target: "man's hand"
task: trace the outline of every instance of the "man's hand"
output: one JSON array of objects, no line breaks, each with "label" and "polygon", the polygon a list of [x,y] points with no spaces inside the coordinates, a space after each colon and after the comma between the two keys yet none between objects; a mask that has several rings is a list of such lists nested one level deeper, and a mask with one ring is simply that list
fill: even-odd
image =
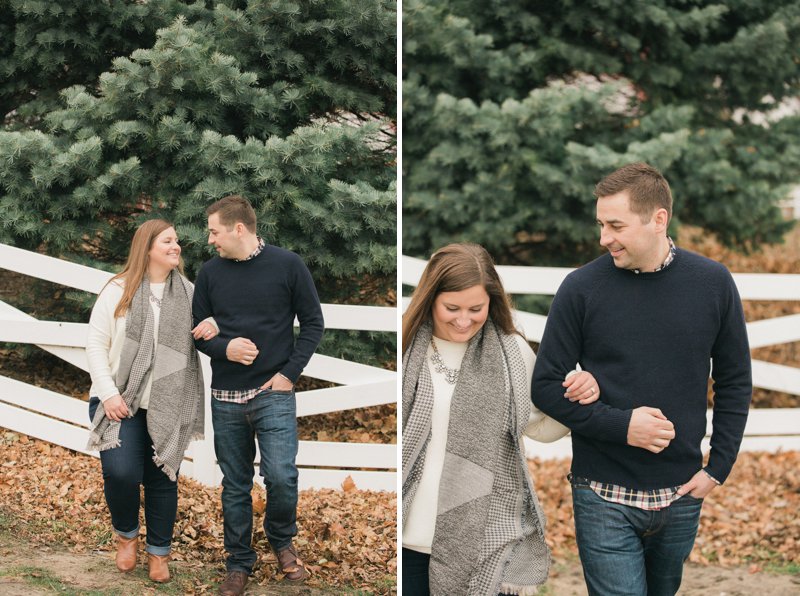
[{"label": "man's hand", "polygon": [[116,395],[102,402],[105,413],[108,418],[116,422],[120,422],[124,418],[128,417],[130,413],[128,408],[122,397],[120,395]]},{"label": "man's hand", "polygon": [[627,444],[635,447],[639,447],[650,451],[654,453],[658,453],[664,450],[675,436],[674,425],[663,414],[660,409],[642,406],[633,410],[628,429],[627,438]]},{"label": "man's hand", "polygon": [[573,374],[571,373],[561,385],[567,389],[564,397],[573,402],[577,401],[582,405],[587,405],[599,399],[600,389],[596,379],[588,371],[581,371]]},{"label": "man's hand", "polygon": [[218,334],[218,329],[206,319],[206,320],[200,322],[195,328],[191,330],[194,339],[202,339],[206,341],[210,340]]},{"label": "man's hand", "polygon": [[294,386],[294,384],[282,375],[278,372],[259,388],[264,389],[271,389],[275,391],[290,391]]},{"label": "man's hand", "polygon": [[707,473],[700,469],[687,483],[684,483],[678,491],[679,496],[683,496],[688,493],[693,497],[700,499],[705,498],[717,485],[717,483],[709,477]]},{"label": "man's hand", "polygon": [[228,360],[246,365],[251,365],[259,352],[255,344],[247,338],[238,337],[231,340],[228,344],[226,350],[226,355]]}]

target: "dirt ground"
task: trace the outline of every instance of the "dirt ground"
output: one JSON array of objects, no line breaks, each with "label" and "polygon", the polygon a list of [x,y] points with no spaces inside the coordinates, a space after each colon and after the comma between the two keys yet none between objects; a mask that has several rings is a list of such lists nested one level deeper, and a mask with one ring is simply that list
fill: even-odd
[{"label": "dirt ground", "polygon": [[[147,575],[146,556],[140,548],[138,567],[132,573],[122,574],[116,570],[112,552],[73,553],[59,545],[48,547],[31,545],[3,531],[0,535],[0,596],[30,596],[64,594],[68,596],[130,596],[164,594],[216,594],[217,583],[222,580],[222,569],[208,569],[201,565],[175,561],[170,563],[170,570],[174,581],[161,585],[151,582]],[[264,586],[251,583],[246,591],[248,595],[318,596],[344,593],[334,589],[329,590],[276,583]],[[354,596],[367,593],[354,590],[343,592]],[[197,588],[195,580],[202,577],[203,585]]]},{"label": "dirt ground", "polygon": [[[147,577],[144,556],[140,552],[140,563],[135,571],[129,574],[120,574],[115,570],[112,552],[79,554],[70,552],[61,546],[45,547],[32,546],[7,533],[1,533],[0,538],[0,594],[7,596],[19,596],[63,594],[79,596],[118,596],[161,594],[215,594],[217,583],[221,578],[219,569],[207,569],[181,562],[170,563],[174,581],[162,586],[151,583]],[[680,595],[689,596],[750,596],[758,594],[773,596],[795,596],[800,594],[800,576],[762,572],[750,573],[748,569],[739,567],[729,568],[691,565],[686,567]],[[551,576],[543,593],[547,596],[587,596],[578,560],[554,564]],[[281,584],[259,585],[250,583],[246,595],[320,596],[324,594],[346,594],[357,596],[368,593],[350,589],[345,592]],[[200,588],[190,586],[195,583],[187,580],[203,577],[205,582]]]},{"label": "dirt ground", "polygon": [[[778,574],[763,572],[750,573],[748,567],[737,567],[727,568],[716,566],[706,566],[687,564],[684,571],[683,581],[679,592],[680,596],[798,596],[800,592],[800,575]],[[547,596],[588,596],[583,579],[579,561],[575,560],[567,563],[558,563],[553,566],[545,592]]]}]

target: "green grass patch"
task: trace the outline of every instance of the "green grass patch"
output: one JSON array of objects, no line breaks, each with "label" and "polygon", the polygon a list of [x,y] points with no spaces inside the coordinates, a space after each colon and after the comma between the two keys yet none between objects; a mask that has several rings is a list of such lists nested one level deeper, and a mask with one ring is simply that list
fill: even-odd
[{"label": "green grass patch", "polygon": [[800,576],[800,563],[781,561],[773,561],[764,565],[764,571],[775,574],[783,574],[787,575]]},{"label": "green grass patch", "polygon": [[397,582],[395,576],[387,575],[382,578],[374,582],[372,589],[368,590],[357,588],[345,588],[338,593],[349,596],[370,596],[376,593],[391,593],[391,590],[396,587]]}]

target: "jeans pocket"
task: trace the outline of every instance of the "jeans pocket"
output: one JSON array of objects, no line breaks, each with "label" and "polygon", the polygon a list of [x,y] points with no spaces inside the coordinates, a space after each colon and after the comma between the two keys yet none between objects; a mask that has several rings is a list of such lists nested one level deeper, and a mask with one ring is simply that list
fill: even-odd
[{"label": "jeans pocket", "polygon": [[277,396],[292,396],[294,393],[294,389],[284,390],[275,390],[271,388],[266,388],[262,392],[266,397]]}]

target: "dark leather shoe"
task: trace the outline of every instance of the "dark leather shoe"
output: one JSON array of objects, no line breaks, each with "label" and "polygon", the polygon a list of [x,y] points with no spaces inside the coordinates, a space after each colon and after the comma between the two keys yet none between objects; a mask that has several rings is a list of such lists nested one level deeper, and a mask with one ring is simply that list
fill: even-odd
[{"label": "dark leather shoe", "polygon": [[149,577],[152,581],[161,583],[168,582],[170,578],[169,568],[168,567],[169,555],[160,556],[148,552],[148,561]]},{"label": "dark leather shoe", "polygon": [[243,571],[229,571],[226,579],[219,587],[218,594],[221,596],[239,596],[243,594],[248,580],[248,574]]},{"label": "dark leather shoe", "polygon": [[127,538],[117,535],[117,551],[115,560],[117,568],[122,572],[126,573],[134,570],[137,562],[138,536],[131,538]]},{"label": "dark leather shoe", "polygon": [[309,574],[293,545],[276,553],[279,567],[284,576],[284,579],[290,582],[303,582],[309,575]]}]

